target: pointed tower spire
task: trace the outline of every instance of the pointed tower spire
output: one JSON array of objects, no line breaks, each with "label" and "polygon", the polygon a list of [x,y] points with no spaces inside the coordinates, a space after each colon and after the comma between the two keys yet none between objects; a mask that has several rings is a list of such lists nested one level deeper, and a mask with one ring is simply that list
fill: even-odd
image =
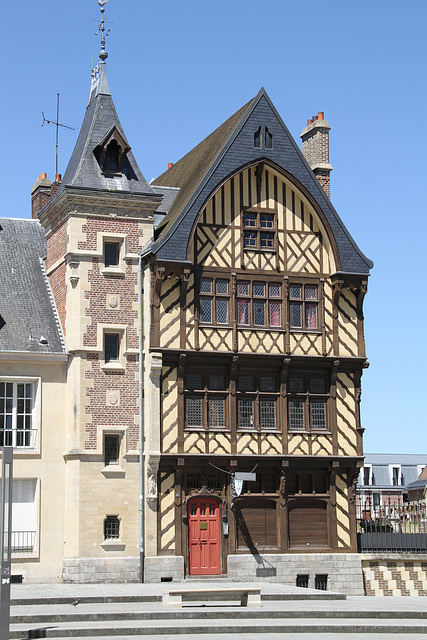
[{"label": "pointed tower spire", "polygon": [[89,97],[89,103],[93,97],[100,94],[111,95],[106,72],[106,59],[109,57],[105,47],[106,40],[105,39],[109,34],[110,30],[105,28],[105,19],[104,15],[105,11],[105,6],[109,0],[97,0],[100,7],[101,15],[101,21],[98,26],[98,31],[96,35],[101,35],[101,49],[99,53],[100,62],[98,66],[92,69],[92,79]]}]

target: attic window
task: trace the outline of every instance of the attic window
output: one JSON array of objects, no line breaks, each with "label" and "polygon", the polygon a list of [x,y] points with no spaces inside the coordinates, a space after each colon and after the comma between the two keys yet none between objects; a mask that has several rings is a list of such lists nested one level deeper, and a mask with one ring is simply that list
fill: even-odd
[{"label": "attic window", "polygon": [[94,150],[95,155],[103,173],[108,176],[121,175],[123,158],[130,151],[130,147],[125,139],[118,129],[114,126]]},{"label": "attic window", "polygon": [[120,171],[119,166],[121,164],[120,160],[121,150],[116,140],[113,139],[107,146],[104,160],[104,164],[103,168],[105,172],[111,172],[116,173]]},{"label": "attic window", "polygon": [[264,127],[260,126],[254,133],[254,148],[260,148],[265,147],[263,148],[273,149],[273,136],[270,130],[265,125]]}]

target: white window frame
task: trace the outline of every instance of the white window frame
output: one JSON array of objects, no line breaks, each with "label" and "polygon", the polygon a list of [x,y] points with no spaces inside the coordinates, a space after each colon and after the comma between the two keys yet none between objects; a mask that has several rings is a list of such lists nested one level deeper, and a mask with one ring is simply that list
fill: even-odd
[{"label": "white window frame", "polygon": [[[14,385],[13,396],[12,431],[14,453],[38,453],[40,449],[41,408],[41,378],[25,377],[0,376],[0,382],[6,383],[11,383]],[[16,446],[17,434],[16,418],[17,402],[17,384],[31,384],[32,388],[31,433],[29,446]]]},{"label": "white window frame", "polygon": [[[35,484],[34,493],[34,500],[33,504],[34,514],[34,522],[35,534],[31,551],[27,550],[22,552],[16,552],[12,551],[12,560],[17,561],[32,558],[39,558],[40,536],[40,478],[36,477],[18,477],[14,476],[13,482],[20,481],[31,481]],[[16,504],[16,499],[14,503],[12,500],[12,535],[14,531],[14,516],[13,518],[14,510],[13,505]],[[1,490],[1,483],[2,481],[0,477],[0,492]],[[13,535],[12,537],[12,545],[13,543]]]},{"label": "white window frame", "polygon": [[[360,485],[362,486],[372,486],[373,484],[373,477],[372,464],[368,463],[361,468],[360,473]],[[369,479],[368,485],[366,485],[364,481],[365,469],[369,470]]]},{"label": "white window frame", "polygon": [[[396,487],[401,487],[402,485],[402,476],[401,465],[399,464],[390,464],[389,467],[389,472],[390,482],[391,486]],[[394,469],[398,469],[398,483],[396,486],[393,482],[393,473]]]}]

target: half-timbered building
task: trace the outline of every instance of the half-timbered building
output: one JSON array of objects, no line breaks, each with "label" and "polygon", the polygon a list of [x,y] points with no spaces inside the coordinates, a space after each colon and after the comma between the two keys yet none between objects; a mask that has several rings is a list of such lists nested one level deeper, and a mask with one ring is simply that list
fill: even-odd
[{"label": "half-timbered building", "polygon": [[371,263],[359,250],[331,204],[329,194],[328,124],[321,114],[309,121],[302,134],[304,156],[300,151],[263,88],[257,96],[151,184],[171,202],[153,240],[142,252],[144,269],[145,453],[147,498],[146,531],[146,575],[161,568],[169,575],[273,575],[295,581],[289,562],[304,553],[306,570],[329,574],[323,562],[340,553],[340,560],[353,563],[356,546],[355,487],[363,454],[359,407],[362,370],[366,365],[362,305]]},{"label": "half-timbered building", "polygon": [[[51,404],[56,414],[39,407],[47,399],[37,394],[38,405],[28,400],[28,412],[36,416],[40,447],[28,447],[17,469],[22,480],[30,476],[44,506],[61,502],[61,545],[53,544],[49,510],[42,511],[37,526],[37,542],[28,557],[13,558],[24,582],[51,581],[86,582],[139,580],[158,581],[201,575],[275,579],[294,585],[303,576],[309,584],[325,584],[354,593],[362,593],[362,571],[356,543],[355,488],[363,457],[359,404],[362,372],[366,364],[362,308],[371,262],[359,250],[330,202],[329,126],[322,113],[307,122],[300,151],[264,89],[163,175],[148,184],[139,168],[114,107],[107,78],[103,19],[100,64],[93,74],[89,100],[78,138],[63,179],[58,174],[53,184],[43,174],[32,189],[32,227],[40,243],[36,260],[43,258],[43,296],[48,290],[59,342],[52,356],[61,371],[60,393]],[[12,365],[1,378],[5,391],[29,377],[34,393],[38,387],[36,372]],[[0,315],[0,352],[13,348],[1,337],[6,331]],[[11,421],[3,409],[3,439]]]}]

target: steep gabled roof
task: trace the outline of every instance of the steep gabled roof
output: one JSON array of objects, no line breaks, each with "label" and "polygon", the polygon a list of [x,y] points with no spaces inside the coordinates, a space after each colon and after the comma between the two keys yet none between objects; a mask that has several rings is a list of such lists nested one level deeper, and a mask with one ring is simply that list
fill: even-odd
[{"label": "steep gabled roof", "polygon": [[[66,187],[96,190],[114,190],[136,194],[155,195],[141,172],[128,144],[112,100],[107,80],[105,62],[101,62],[99,76],[92,84],[89,101],[76,144],[64,175],[62,183],[55,197],[59,195]],[[121,175],[109,176],[103,173],[96,154],[97,148],[115,127],[119,133],[121,137],[126,143],[128,150],[123,159]]]},{"label": "steep gabled roof", "polygon": [[0,324],[0,352],[23,352],[41,354],[65,353],[65,347],[59,321],[43,263],[46,252],[45,231],[38,221],[0,218],[0,315],[4,321]]},{"label": "steep gabled roof", "polygon": [[[171,168],[152,183],[158,187],[175,187],[181,189],[159,227],[157,240],[149,249],[158,259],[185,261],[188,241],[194,221],[201,208],[215,188],[228,176],[238,171],[241,167],[259,160],[269,161],[288,172],[311,196],[323,212],[335,238],[338,247],[341,271],[348,273],[368,274],[373,264],[358,248],[326,195],[264,89],[262,88],[254,99],[245,105],[215,131]],[[263,149],[261,158],[259,149],[254,147],[254,132],[264,124],[273,134],[273,149]]]}]

